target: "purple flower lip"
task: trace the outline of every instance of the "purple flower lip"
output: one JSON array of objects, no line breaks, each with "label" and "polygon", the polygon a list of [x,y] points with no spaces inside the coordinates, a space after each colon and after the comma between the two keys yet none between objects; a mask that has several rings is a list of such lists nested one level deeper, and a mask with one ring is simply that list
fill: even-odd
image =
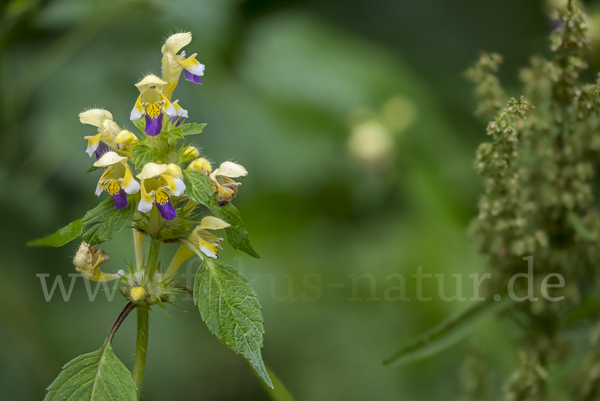
[{"label": "purple flower lip", "polygon": [[105,153],[111,150],[109,146],[105,143],[101,141],[100,141],[98,145],[98,146],[94,152],[96,157],[96,160],[100,159]]},{"label": "purple flower lip", "polygon": [[128,206],[128,204],[127,195],[123,189],[120,189],[120,191],[114,195],[112,195],[114,202],[115,207],[119,210],[123,210],[124,208]]},{"label": "purple flower lip", "polygon": [[159,135],[162,129],[163,114],[161,111],[158,116],[154,119],[149,116],[147,112],[145,115],[145,119],[146,123],[145,130],[146,135],[153,137]]},{"label": "purple flower lip", "polygon": [[186,81],[192,82],[196,84],[202,84],[199,75],[196,75],[186,70],[184,70],[184,77]]},{"label": "purple flower lip", "polygon": [[155,202],[155,204],[162,217],[166,220],[173,220],[176,216],[176,211],[172,205],[169,197],[166,202],[162,204],[158,202]]}]

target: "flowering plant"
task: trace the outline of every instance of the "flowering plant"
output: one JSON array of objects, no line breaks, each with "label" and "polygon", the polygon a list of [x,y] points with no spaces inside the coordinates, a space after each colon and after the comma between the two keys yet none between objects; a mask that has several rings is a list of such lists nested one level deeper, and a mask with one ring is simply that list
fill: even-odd
[{"label": "flowering plant", "polygon": [[[97,127],[97,134],[87,137],[87,154],[96,159],[90,171],[103,170],[96,187],[96,195],[103,196],[104,192],[111,195],[83,217],[45,238],[30,242],[31,246],[62,246],[82,236],[83,240],[73,260],[76,270],[89,280],[100,281],[119,280],[121,293],[128,302],[99,350],[80,356],[69,362],[48,389],[46,400],[84,399],[97,400],[113,399],[136,400],[140,398],[148,344],[148,313],[153,306],[172,302],[175,293],[186,291],[191,293],[203,319],[210,331],[235,352],[245,357],[268,386],[273,386],[261,357],[263,320],[256,294],[241,274],[218,258],[222,239],[211,232],[223,230],[231,246],[255,257],[259,257],[252,247],[239,212],[231,203],[241,184],[233,179],[245,177],[248,173],[242,165],[227,161],[213,170],[208,158],[200,157],[198,149],[186,143],[187,136],[201,133],[206,124],[187,123],[188,113],[172,96],[182,73],[187,81],[200,85],[205,66],[196,60],[196,53],[188,57],[181,49],[191,42],[191,33],[177,33],[168,38],[162,48],[162,78],[149,74],[136,84],[140,93],[131,112],[131,120],[140,131],[137,135],[118,126],[108,110],[94,108],[81,113],[79,117],[81,123]],[[135,262],[114,273],[102,272],[101,265],[109,261],[108,254],[96,246],[112,239],[127,226],[132,227]],[[111,342],[122,322],[135,309],[137,313],[137,335],[135,360],[132,375],[112,351]],[[197,255],[201,262],[193,289],[177,284],[177,271],[182,262]],[[161,263],[159,256],[160,246],[165,243],[178,245],[179,249],[168,265]],[[198,208],[209,213],[197,222]]]}]

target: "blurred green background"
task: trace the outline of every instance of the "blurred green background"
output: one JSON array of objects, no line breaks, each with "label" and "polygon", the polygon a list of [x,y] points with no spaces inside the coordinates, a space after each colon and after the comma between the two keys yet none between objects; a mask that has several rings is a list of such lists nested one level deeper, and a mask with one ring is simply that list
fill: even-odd
[{"label": "blurred green background", "polygon": [[[209,123],[195,142],[214,163],[234,159],[250,171],[234,203],[241,209],[255,248],[263,258],[256,261],[224,245],[222,257],[250,278],[263,306],[266,333],[263,356],[297,400],[449,400],[460,396],[460,365],[474,345],[483,349],[498,387],[518,361],[511,345],[519,332],[506,321],[487,321],[472,338],[432,358],[398,369],[383,368],[381,360],[468,303],[440,301],[436,279],[426,280],[425,295],[434,296],[431,302],[416,301],[412,276],[420,265],[426,274],[463,274],[463,295],[471,295],[469,273],[479,272],[486,266],[466,234],[482,186],[471,166],[477,144],[486,139],[484,122],[474,118],[473,88],[461,75],[483,50],[501,53],[506,59],[500,76],[512,96],[518,96],[518,72],[532,54],[548,54],[547,35],[552,28],[544,2],[459,0],[388,1],[384,0],[198,0],[145,1],[17,0],[2,3],[0,33],[0,390],[2,400],[37,400],[68,360],[99,348],[124,304],[118,297],[109,303],[101,290],[94,303],[89,301],[82,278],[76,281],[70,301],[65,303],[58,292],[46,303],[37,274],[49,274],[48,282],[75,272],[70,259],[79,245],[75,242],[58,249],[27,249],[24,244],[77,219],[99,202],[93,193],[100,173],[84,173],[93,162],[85,153],[84,136],[94,133],[94,127],[80,125],[77,116],[85,107],[102,106],[112,112],[118,125],[135,131],[128,115],[139,92],[133,85],[148,71],[160,73],[160,45],[170,31],[191,30],[195,39],[185,50],[207,66],[202,87],[182,81],[174,94],[195,122]],[[152,311],[148,360],[143,399],[264,400],[269,398],[246,363],[208,332],[191,300],[180,297],[173,306]],[[117,271],[134,258],[129,229],[104,247],[112,257],[105,271]],[[127,319],[112,343],[117,354],[130,369],[133,363],[135,318]],[[393,273],[404,275],[409,301],[389,300],[390,288],[399,284]],[[198,263],[187,263],[183,267],[192,277]]]}]

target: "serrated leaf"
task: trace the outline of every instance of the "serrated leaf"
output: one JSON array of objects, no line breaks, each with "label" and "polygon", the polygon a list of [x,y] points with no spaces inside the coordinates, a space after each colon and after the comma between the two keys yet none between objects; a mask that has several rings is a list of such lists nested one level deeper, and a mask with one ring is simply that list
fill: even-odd
[{"label": "serrated leaf", "polygon": [[81,218],[60,229],[53,234],[49,236],[36,240],[28,242],[26,246],[48,246],[59,247],[64,245],[77,238],[81,235],[83,218]]},{"label": "serrated leaf", "polygon": [[242,251],[255,258],[260,258],[250,243],[249,235],[245,228],[240,212],[234,205],[230,204],[223,206],[219,206],[216,199],[212,199],[209,207],[215,216],[229,223],[231,226],[225,230],[228,242],[234,248]]},{"label": "serrated leaf", "polygon": [[181,131],[183,136],[192,135],[202,133],[204,128],[207,124],[205,123],[200,124],[194,123],[186,123],[188,124],[183,124],[178,127]]},{"label": "serrated leaf", "polygon": [[263,380],[273,389],[273,384],[262,360],[261,349],[263,342],[263,318],[257,297],[246,279],[232,267],[217,259],[203,258],[202,264],[197,273],[194,286],[194,302],[198,307],[202,318],[211,332],[216,335],[219,340],[235,352],[245,357]]},{"label": "serrated leaf", "polygon": [[185,193],[192,201],[209,207],[211,200],[213,197],[210,181],[203,173],[192,170],[183,170],[183,176],[186,187]]},{"label": "serrated leaf", "polygon": [[142,169],[145,164],[149,162],[153,162],[156,158],[158,154],[158,149],[153,147],[151,148],[145,145],[139,144],[132,148],[131,155],[132,161],[135,167],[138,171]]},{"label": "serrated leaf", "polygon": [[131,374],[122,362],[117,358],[108,340],[103,347],[96,351],[79,356],[66,364],[57,379],[49,386],[45,401],[89,400],[94,401],[116,400],[131,401],[136,401],[136,386]]},{"label": "serrated leaf", "polygon": [[114,206],[114,202],[112,198],[108,198],[103,201],[95,208],[86,213],[83,219],[81,233],[84,241],[91,245],[95,245],[110,240],[122,230],[132,218],[135,210],[134,205],[131,201],[126,208],[119,210]]},{"label": "serrated leaf", "polygon": [[86,173],[89,173],[97,170],[101,168],[102,167],[91,166],[87,171],[86,169]]},{"label": "serrated leaf", "polygon": [[145,129],[146,123],[145,118],[142,117],[135,121],[133,121],[134,125],[144,133],[145,133]]},{"label": "serrated leaf", "polygon": [[178,140],[180,139],[184,139],[184,136],[180,127],[175,127],[170,130],[162,133],[161,132],[161,136],[165,138]]},{"label": "serrated leaf", "polygon": [[505,296],[499,303],[492,300],[479,302],[470,308],[446,320],[432,330],[428,332],[409,345],[402,349],[394,356],[384,361],[384,365],[390,365],[399,366],[411,362],[423,359],[433,355],[449,347],[465,337],[472,331],[487,317],[507,307],[512,301],[510,298]]}]

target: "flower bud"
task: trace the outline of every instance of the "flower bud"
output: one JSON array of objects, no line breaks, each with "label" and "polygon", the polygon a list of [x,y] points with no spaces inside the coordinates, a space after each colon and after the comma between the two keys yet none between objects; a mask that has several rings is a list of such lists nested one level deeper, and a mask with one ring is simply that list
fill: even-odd
[{"label": "flower bud", "polygon": [[211,174],[212,170],[210,163],[207,159],[203,158],[199,158],[195,160],[188,166],[188,169],[193,170],[204,173],[206,175]]},{"label": "flower bud", "polygon": [[199,153],[198,149],[192,146],[188,146],[185,150],[184,153],[184,157],[188,159],[195,159],[199,157]]},{"label": "flower bud", "polygon": [[135,135],[129,131],[127,130],[123,130],[115,137],[115,142],[118,148],[121,149],[125,148],[132,145],[137,139]]},{"label": "flower bud", "polygon": [[146,292],[144,288],[139,286],[135,287],[130,290],[130,295],[132,300],[136,301],[140,299],[144,296]]}]

